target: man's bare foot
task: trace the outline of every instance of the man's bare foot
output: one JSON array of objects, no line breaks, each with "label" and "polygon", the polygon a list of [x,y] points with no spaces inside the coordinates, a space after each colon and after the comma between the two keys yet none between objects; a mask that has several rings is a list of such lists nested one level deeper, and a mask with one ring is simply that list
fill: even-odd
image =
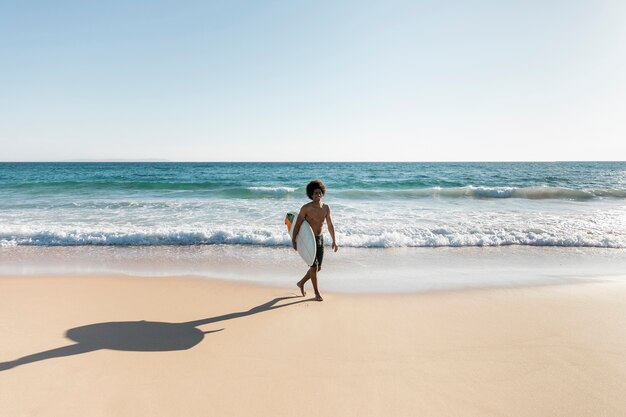
[{"label": "man's bare foot", "polygon": [[306,292],[304,288],[304,284],[302,282],[298,282],[297,285],[300,288],[303,298],[306,294]]},{"label": "man's bare foot", "polygon": [[316,294],[315,300],[317,301],[321,301],[319,302],[323,301],[323,299],[320,294]]}]

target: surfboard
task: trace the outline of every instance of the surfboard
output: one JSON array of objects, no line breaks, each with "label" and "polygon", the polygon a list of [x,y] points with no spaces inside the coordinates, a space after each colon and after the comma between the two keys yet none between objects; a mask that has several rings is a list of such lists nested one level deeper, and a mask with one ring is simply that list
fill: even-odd
[{"label": "surfboard", "polygon": [[[315,261],[317,247],[315,237],[312,229],[308,222],[304,220],[300,228],[296,238],[297,248],[297,252],[308,266],[312,266]],[[285,221],[290,237],[293,237],[293,228],[295,224],[299,213],[289,212],[286,214]]]}]

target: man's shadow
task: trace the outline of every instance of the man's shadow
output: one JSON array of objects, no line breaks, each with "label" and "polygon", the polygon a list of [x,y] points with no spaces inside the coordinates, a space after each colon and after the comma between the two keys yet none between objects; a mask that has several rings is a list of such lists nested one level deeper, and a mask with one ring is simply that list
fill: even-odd
[{"label": "man's shadow", "polygon": [[126,351],[137,351],[148,352],[186,350],[192,348],[203,340],[206,334],[222,331],[222,329],[204,332],[196,327],[209,324],[248,316],[259,313],[309,301],[315,299],[307,299],[281,304],[276,303],[300,296],[278,297],[247,311],[238,312],[182,323],[175,323],[144,321],[114,322],[97,323],[74,328],[67,331],[66,336],[77,343],[50,350],[29,355],[12,361],[0,363],[0,372],[33,362],[85,353],[103,349]]}]

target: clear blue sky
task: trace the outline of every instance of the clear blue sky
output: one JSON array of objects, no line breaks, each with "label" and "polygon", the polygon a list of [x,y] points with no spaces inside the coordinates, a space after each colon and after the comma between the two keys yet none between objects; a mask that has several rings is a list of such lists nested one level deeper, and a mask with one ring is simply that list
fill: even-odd
[{"label": "clear blue sky", "polygon": [[612,1],[334,1],[0,1],[0,161],[151,159],[190,161],[388,160],[395,161],[509,160],[626,160],[626,1]]}]

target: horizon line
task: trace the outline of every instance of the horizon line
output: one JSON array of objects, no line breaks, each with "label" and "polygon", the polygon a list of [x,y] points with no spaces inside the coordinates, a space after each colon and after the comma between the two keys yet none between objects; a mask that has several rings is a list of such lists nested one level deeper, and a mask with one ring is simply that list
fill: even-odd
[{"label": "horizon line", "polygon": [[585,159],[551,160],[355,160],[311,161],[286,161],[256,160],[252,161],[248,160],[173,160],[154,158],[149,159],[82,159],[60,160],[0,160],[0,163],[278,163],[380,163],[547,163],[570,162],[626,162],[626,160],[595,159],[583,160]]}]

